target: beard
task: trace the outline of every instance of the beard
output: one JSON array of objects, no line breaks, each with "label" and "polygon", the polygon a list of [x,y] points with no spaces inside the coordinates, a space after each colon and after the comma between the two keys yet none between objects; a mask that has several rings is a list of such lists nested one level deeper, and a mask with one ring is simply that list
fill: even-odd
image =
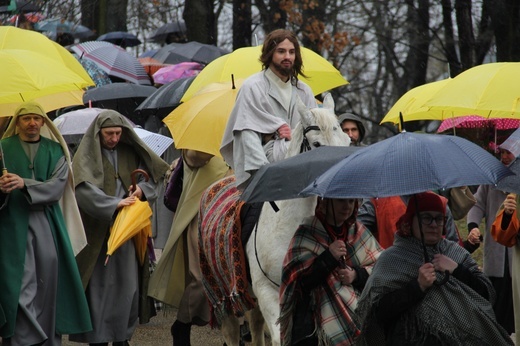
[{"label": "beard", "polygon": [[273,63],[271,63],[275,70],[284,76],[289,77],[292,75],[293,71],[293,64],[291,63],[290,67],[286,67],[280,64],[272,62]]}]

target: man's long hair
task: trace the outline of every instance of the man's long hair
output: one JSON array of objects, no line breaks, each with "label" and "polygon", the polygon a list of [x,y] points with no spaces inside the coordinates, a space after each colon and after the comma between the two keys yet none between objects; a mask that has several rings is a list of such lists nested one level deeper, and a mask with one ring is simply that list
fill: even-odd
[{"label": "man's long hair", "polygon": [[294,85],[298,80],[298,74],[306,77],[303,71],[303,64],[301,52],[300,45],[296,36],[293,32],[285,29],[277,29],[268,34],[263,44],[262,53],[260,57],[260,61],[262,64],[264,70],[268,68],[272,61],[272,58],[278,44],[282,42],[287,39],[294,44],[295,50],[295,60],[293,65],[293,69],[290,77]]}]

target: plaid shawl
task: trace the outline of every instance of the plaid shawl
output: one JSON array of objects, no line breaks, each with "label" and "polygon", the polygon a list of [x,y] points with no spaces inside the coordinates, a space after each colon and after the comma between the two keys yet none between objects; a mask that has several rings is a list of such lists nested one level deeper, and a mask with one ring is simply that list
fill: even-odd
[{"label": "plaid shawl", "polygon": [[249,284],[247,277],[245,254],[241,240],[240,208],[244,203],[239,201],[240,193],[235,186],[235,175],[221,179],[210,186],[201,197],[199,229],[199,251],[202,280],[205,292],[211,306],[211,326],[221,325],[222,319],[228,315],[243,316],[244,312],[255,307],[256,303],[249,292]]},{"label": "plaid shawl", "polygon": [[[449,281],[441,286],[433,285],[421,302],[404,313],[398,323],[404,324],[407,344],[421,345],[427,337],[433,335],[444,345],[512,345],[511,339],[507,333],[496,321],[491,303],[455,277],[451,275]],[[385,345],[384,326],[378,324],[374,310],[383,295],[402,287],[412,280],[417,280],[419,267],[424,263],[423,249],[421,241],[413,237],[403,237],[396,233],[394,245],[385,250],[379,258],[359,300],[356,312],[363,322],[362,335],[359,341],[359,345]],[[494,301],[494,291],[490,281],[478,268],[477,264],[466,250],[454,242],[444,239],[434,247],[427,247],[431,259],[435,253],[442,253],[466,268],[487,285],[491,301]],[[437,276],[444,276],[439,272]]]},{"label": "plaid shawl", "polygon": [[[295,233],[284,261],[280,291],[280,305],[281,309],[279,321],[281,328],[282,345],[290,345],[295,298],[299,277],[328,246],[334,241],[317,217],[312,217],[304,222]],[[344,346],[353,344],[360,331],[360,323],[354,313],[359,293],[352,286],[342,285],[332,272],[323,284],[312,291],[311,296],[311,303],[315,312],[315,323],[318,327],[318,333],[320,340],[320,345],[327,345]],[[361,223],[357,222],[349,226],[346,242],[348,250],[346,263],[350,266],[364,267],[369,273],[381,251],[380,246],[370,232]]]}]

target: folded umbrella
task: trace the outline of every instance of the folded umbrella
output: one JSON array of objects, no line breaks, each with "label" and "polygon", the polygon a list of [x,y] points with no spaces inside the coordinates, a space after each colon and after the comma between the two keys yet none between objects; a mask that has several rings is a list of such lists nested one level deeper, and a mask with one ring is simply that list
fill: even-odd
[{"label": "folded umbrella", "polygon": [[[106,266],[110,256],[122,245],[127,241],[134,238],[137,256],[141,264],[143,265],[146,251],[148,237],[152,237],[151,226],[151,221],[152,211],[147,201],[142,201],[138,200],[133,204],[122,208],[119,212],[110,230],[110,234],[107,245],[107,250],[105,264]],[[132,172],[132,184],[135,189],[136,183],[135,176],[140,173],[144,176],[146,181],[148,181],[148,174],[144,171],[139,169]]]}]

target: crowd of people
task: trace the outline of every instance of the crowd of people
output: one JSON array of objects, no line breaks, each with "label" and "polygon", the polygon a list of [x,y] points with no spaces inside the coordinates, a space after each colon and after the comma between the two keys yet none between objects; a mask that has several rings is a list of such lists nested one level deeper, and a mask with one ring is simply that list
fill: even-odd
[{"label": "crowd of people", "polygon": [[[237,189],[243,190],[263,165],[284,159],[293,129],[301,119],[295,104],[302,102],[307,108],[318,107],[310,87],[297,78],[305,72],[296,34],[280,28],[267,35],[260,54],[263,70],[244,81],[229,119],[221,147],[222,158],[196,150],[184,149],[171,166],[145,145],[122,114],[112,110],[103,110],[87,130],[72,160],[62,136],[37,101],[20,104],[0,143],[2,174],[0,179],[0,333],[3,345],[60,345],[63,334],[72,341],[92,345],[128,346],[137,325],[148,322],[155,314],[154,299],[179,309],[171,330],[174,346],[190,345],[191,326],[206,326],[211,319],[199,262],[198,235],[199,201],[204,190],[218,180],[235,173]],[[520,223],[517,212],[518,198],[488,186],[480,186],[474,196],[468,187],[456,188],[446,195],[430,191],[412,195],[363,200],[332,198],[318,199],[314,214],[301,221],[292,238],[281,272],[279,325],[283,345],[512,345],[520,303],[515,267],[518,262],[517,239]],[[117,214],[138,201],[161,204],[166,190],[160,187],[168,172],[167,184],[175,184],[172,226],[154,272],[150,273],[151,248],[144,262],[139,260],[137,244],[127,240],[105,261],[111,228]],[[359,116],[346,112],[338,117],[338,125],[345,134],[345,145],[362,146],[367,131]],[[467,216],[468,239],[462,239],[454,221]],[[470,254],[483,243],[484,260],[482,269]],[[258,205],[247,205],[246,221],[256,223]],[[501,163],[509,166],[515,158],[508,150],[501,149]],[[462,208],[451,193],[469,197]],[[143,169],[149,177],[133,175]],[[485,217],[485,229],[479,226]]]}]

